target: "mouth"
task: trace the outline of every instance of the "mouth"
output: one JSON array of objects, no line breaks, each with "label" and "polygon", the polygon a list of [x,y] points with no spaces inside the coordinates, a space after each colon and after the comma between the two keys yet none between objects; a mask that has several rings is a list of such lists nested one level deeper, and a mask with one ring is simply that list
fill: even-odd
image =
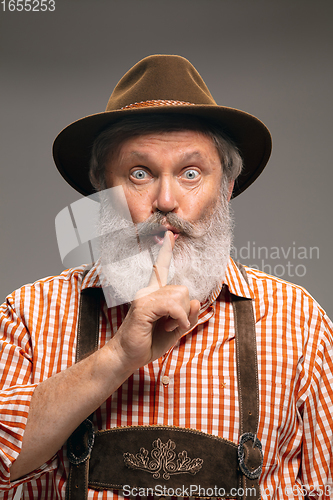
[{"label": "mouth", "polygon": [[173,233],[175,241],[179,236],[180,232],[176,229],[172,227],[162,226],[161,227],[158,232],[153,233],[152,235],[155,242],[156,243],[160,245],[162,245],[166,231],[169,231]]}]

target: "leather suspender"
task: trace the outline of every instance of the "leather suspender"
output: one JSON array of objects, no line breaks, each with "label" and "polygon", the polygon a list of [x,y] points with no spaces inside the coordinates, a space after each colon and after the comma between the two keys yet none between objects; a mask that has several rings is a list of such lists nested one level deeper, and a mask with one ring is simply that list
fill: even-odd
[{"label": "leather suspender", "polygon": [[[92,415],[73,432],[67,443],[70,466],[66,489],[66,500],[83,500],[87,499],[88,487],[89,461],[90,452],[94,442],[94,438],[92,424]],[[81,291],[81,295],[79,311],[77,341],[76,358],[76,362],[80,361],[97,349],[99,337],[99,323],[101,304],[102,288],[88,288]],[[88,271],[83,274],[83,280]]]},{"label": "leather suspender", "polygon": [[[196,454],[192,450],[200,449],[205,459],[197,458],[196,464],[207,460],[204,450],[211,449],[211,463],[208,468],[214,473],[210,477],[227,474],[230,480],[223,478],[222,486],[227,486],[225,496],[240,499],[246,498],[247,488],[253,488],[248,495],[254,500],[260,499],[259,478],[262,466],[261,442],[256,438],[259,414],[259,396],[255,330],[252,300],[230,294],[234,310],[238,388],[240,431],[240,440],[238,445],[229,441],[192,430],[163,426],[155,426],[113,429],[94,433],[90,416],[79,426],[68,440],[68,457],[70,461],[70,470],[67,483],[66,500],[83,500],[87,498],[88,482],[94,489],[119,488],[128,483],[121,482],[115,469],[119,466],[125,470],[125,478],[129,469],[137,469],[143,479],[142,486],[151,484],[148,479],[146,483],[143,477],[150,476],[146,472],[149,468],[149,464],[143,465],[136,460],[137,455],[122,453],[125,463],[127,458],[127,469],[119,459],[108,467],[117,478],[104,479],[104,470],[107,465],[106,455],[110,453],[110,446],[122,444],[126,452],[133,441],[132,432],[140,433],[140,436],[150,435],[147,439],[143,437],[144,444],[153,442],[151,436],[164,431],[167,439],[175,446],[173,439],[180,436],[180,443],[184,432],[187,440],[193,435],[198,439],[189,452],[191,457]],[[101,304],[102,288],[89,288],[81,291],[76,359],[77,362],[97,349],[99,336],[99,319]],[[230,484],[233,480],[233,486],[238,492],[230,495]],[[237,264],[246,281],[247,277],[243,266]],[[226,474],[223,468],[231,468],[234,472],[235,479],[232,473]],[[200,485],[209,479],[197,476]],[[214,460],[215,456],[221,456],[221,462]],[[219,494],[204,496],[223,496],[219,490]],[[213,470],[213,462],[217,469],[216,474]],[[191,470],[189,476],[198,473]],[[176,485],[179,476],[174,475]],[[192,476],[189,484],[194,483]],[[183,475],[181,485],[185,483]],[[114,484],[117,479],[120,484]],[[182,451],[178,446],[177,452]]]}]

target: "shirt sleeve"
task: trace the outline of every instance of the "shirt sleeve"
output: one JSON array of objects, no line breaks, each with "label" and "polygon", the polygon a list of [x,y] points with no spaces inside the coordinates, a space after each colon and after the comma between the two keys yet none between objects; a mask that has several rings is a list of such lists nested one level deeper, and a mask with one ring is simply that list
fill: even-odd
[{"label": "shirt sleeve", "polygon": [[325,500],[333,499],[333,484],[332,480],[333,462],[333,439],[332,435],[333,423],[333,338],[332,324],[325,314],[320,321],[319,317],[316,322],[315,335],[311,336],[305,354],[304,367],[309,369],[310,379],[308,384],[304,386],[301,398],[300,412],[302,416],[303,426],[302,469],[301,468],[303,491],[311,498]]},{"label": "shirt sleeve", "polygon": [[13,307],[15,300],[14,295],[7,297],[7,301],[0,308],[0,490],[8,489],[39,475],[56,467],[51,461],[32,473],[17,481],[10,483],[10,467],[18,456],[21,450],[23,437],[27,422],[30,404],[35,389],[38,384],[33,383],[32,343],[30,335],[22,320]]}]

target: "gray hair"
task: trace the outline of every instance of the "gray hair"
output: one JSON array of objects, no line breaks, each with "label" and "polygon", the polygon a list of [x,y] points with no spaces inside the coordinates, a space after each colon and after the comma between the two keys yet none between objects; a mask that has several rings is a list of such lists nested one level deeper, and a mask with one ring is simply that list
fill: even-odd
[{"label": "gray hair", "polygon": [[234,181],[240,175],[243,165],[242,158],[237,148],[233,142],[218,126],[207,121],[201,118],[188,115],[172,114],[168,115],[164,114],[146,114],[148,115],[135,116],[123,118],[100,133],[93,143],[92,152],[90,163],[89,178],[94,188],[98,191],[106,189],[105,168],[105,162],[110,158],[115,158],[125,140],[134,136],[145,135],[154,132],[158,133],[171,132],[182,130],[190,130],[199,132],[211,139],[217,148],[223,170],[228,182]]}]

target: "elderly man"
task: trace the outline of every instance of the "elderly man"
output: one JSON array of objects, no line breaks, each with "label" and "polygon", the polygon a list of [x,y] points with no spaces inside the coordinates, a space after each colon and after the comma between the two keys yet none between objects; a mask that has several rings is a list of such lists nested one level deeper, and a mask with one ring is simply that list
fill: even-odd
[{"label": "elderly man", "polygon": [[[67,181],[83,195],[101,190],[101,257],[93,267],[81,266],[21,288],[8,297],[1,311],[1,384],[0,487],[5,498],[13,498],[17,486],[23,483],[24,498],[102,499],[146,495],[257,498],[278,498],[332,498],[332,324],[310,295],[301,288],[257,271],[237,265],[230,258],[232,223],[227,202],[248,187],[262,171],[270,155],[270,133],[253,115],[217,105],[199,74],[187,60],[178,56],[150,56],[137,63],[120,81],[111,96],[105,113],[89,116],[70,125],[59,134],[53,147],[56,165]],[[141,252],[125,259],[129,239],[114,237],[115,230],[122,228],[125,235],[129,222],[112,208],[106,193],[120,185],[136,230]],[[105,283],[117,301],[109,308],[101,291]]]}]

